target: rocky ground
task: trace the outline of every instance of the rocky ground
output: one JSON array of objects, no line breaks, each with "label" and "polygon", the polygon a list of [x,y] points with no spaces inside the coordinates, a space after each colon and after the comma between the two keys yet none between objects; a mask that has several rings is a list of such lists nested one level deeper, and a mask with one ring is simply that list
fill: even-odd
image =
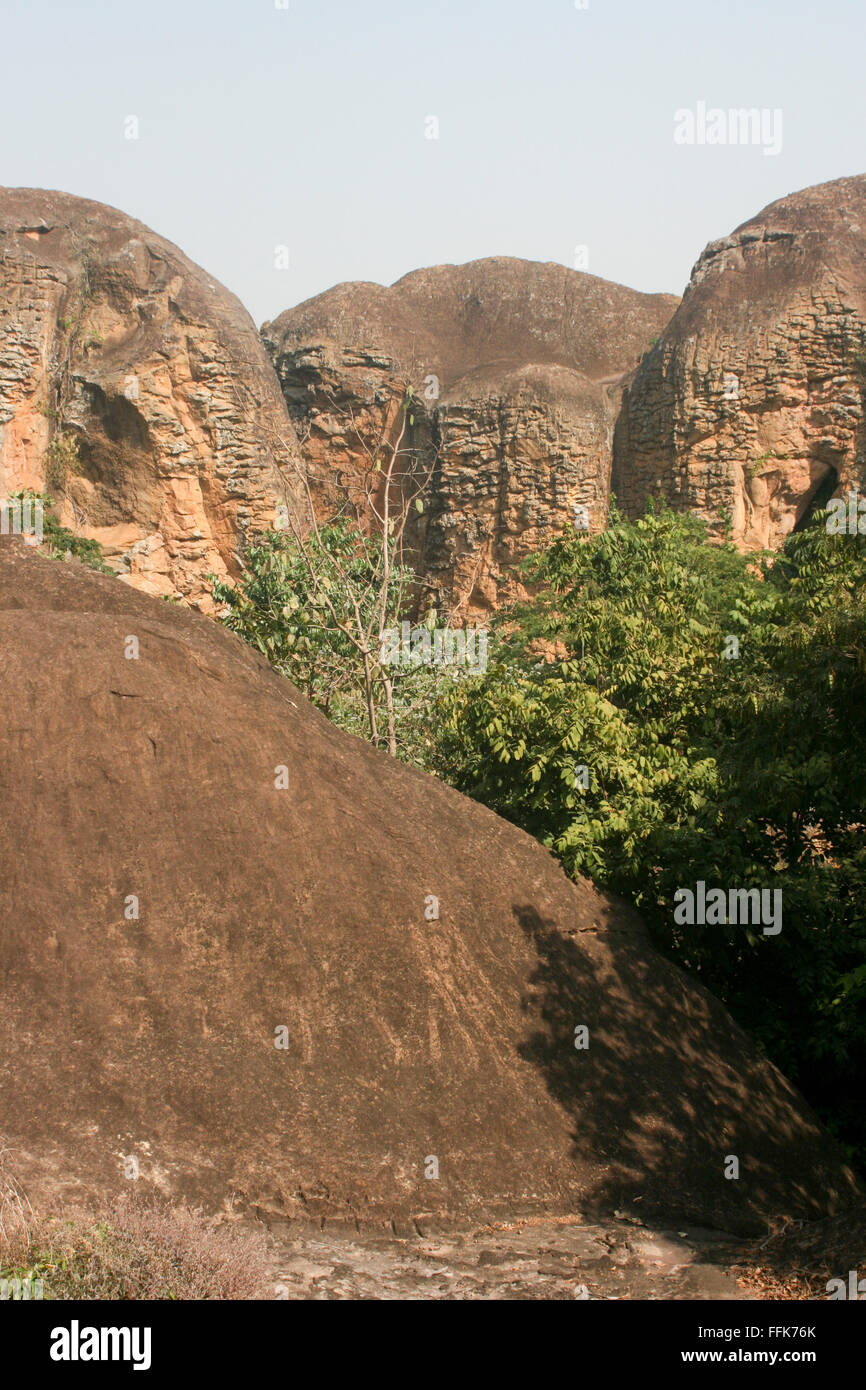
[{"label": "rocky ground", "polygon": [[456,1229],[418,1227],[399,1236],[380,1231],[288,1228],[275,1234],[272,1267],[277,1298],[294,1300],[403,1299],[562,1300],[566,1299],[735,1300],[769,1296],[766,1292],[744,1286],[734,1262],[742,1252],[742,1243],[720,1233],[696,1228],[669,1229],[634,1224],[632,1219],[612,1220],[604,1224],[582,1224],[569,1220],[544,1220]]}]

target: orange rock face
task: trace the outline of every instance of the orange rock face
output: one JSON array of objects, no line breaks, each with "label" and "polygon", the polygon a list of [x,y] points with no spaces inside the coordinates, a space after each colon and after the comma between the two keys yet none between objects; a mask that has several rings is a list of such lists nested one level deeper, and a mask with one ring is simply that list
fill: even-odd
[{"label": "orange rock face", "polygon": [[412,514],[405,557],[419,575],[421,603],[475,622],[524,592],[513,567],[570,526],[604,527],[611,493],[633,514],[654,494],[707,518],[717,535],[728,529],[743,547],[774,546],[829,496],[866,483],[866,179],[853,177],[784,198],[702,253],[682,304],[667,295],[644,295],[561,266],[498,258],[413,272],[392,286],[344,284],[280,315],[258,335],[239,302],[170,244],[113,209],[60,193],[0,190],[0,498],[27,486],[53,495],[65,525],[102,543],[108,560],[134,587],[208,608],[210,573],[234,576],[248,536],[274,524],[278,506],[295,504],[298,475],[307,472],[321,517],[360,497],[376,453],[401,437],[409,471],[428,475],[422,510]]},{"label": "orange rock face", "polygon": [[284,313],[262,329],[292,416],[304,439],[304,450],[324,512],[355,490],[371,450],[395,437],[409,384],[414,390],[413,431],[404,442],[424,462],[435,456],[424,513],[411,531],[412,558],[431,599],[442,609],[480,617],[523,591],[508,569],[580,519],[593,531],[604,527],[608,505],[611,437],[619,403],[619,381],[661,331],[678,302],[669,295],[645,295],[560,266],[497,257],[460,266],[440,266],[411,273],[391,287],[347,283]]},{"label": "orange rock face", "polygon": [[107,559],[135,588],[208,606],[208,572],[226,575],[237,571],[236,555],[247,533],[269,525],[291,486],[294,433],[271,368],[250,318],[236,299],[168,242],[116,210],[58,192],[0,190],[0,497],[25,487],[49,493],[58,502],[63,523],[104,545]]},{"label": "orange rock face", "polygon": [[711,242],[697,262],[680,308],[626,390],[614,444],[613,489],[629,511],[639,511],[652,493],[705,517],[718,533],[729,524],[734,538],[748,549],[776,545],[832,494],[865,484],[864,397],[866,393],[866,176],[819,185],[780,200],[722,240]]}]

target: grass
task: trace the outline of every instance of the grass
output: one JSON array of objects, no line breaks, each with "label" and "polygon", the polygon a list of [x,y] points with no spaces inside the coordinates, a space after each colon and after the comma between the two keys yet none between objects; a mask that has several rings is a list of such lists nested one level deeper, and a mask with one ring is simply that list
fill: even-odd
[{"label": "grass", "polygon": [[37,1214],[10,1170],[8,1150],[0,1149],[0,1280],[41,1280],[45,1300],[249,1300],[273,1298],[273,1286],[268,1274],[265,1236],[209,1219],[198,1210],[126,1193],[89,1211]]}]

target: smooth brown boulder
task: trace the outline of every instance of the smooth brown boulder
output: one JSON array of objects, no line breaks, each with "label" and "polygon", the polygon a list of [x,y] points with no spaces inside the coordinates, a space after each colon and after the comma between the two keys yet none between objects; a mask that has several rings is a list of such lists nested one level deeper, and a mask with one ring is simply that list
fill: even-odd
[{"label": "smooth brown boulder", "polygon": [[706,518],[717,535],[729,524],[733,538],[747,548],[777,545],[831,496],[866,483],[866,175],[825,183],[778,200],[724,238],[709,244],[696,264],[680,307],[626,390],[614,442],[612,489],[629,514],[641,511],[651,494]]},{"label": "smooth brown boulder", "polygon": [[666,324],[678,302],[673,296],[643,294],[558,264],[494,257],[460,265],[443,265],[415,271],[389,287],[368,283],[343,284],[285,312],[261,329],[303,445],[324,515],[337,509],[345,496],[354,496],[381,440],[392,444],[405,421],[401,406],[411,383],[415,402],[402,446],[415,452],[422,475],[436,457],[422,515],[410,529],[411,559],[431,602],[462,617],[483,616],[524,592],[511,567],[577,523],[576,507],[593,532],[603,528],[607,518],[613,425],[619,406],[619,383]]},{"label": "smooth brown boulder", "polygon": [[[0,1129],[26,1187],[66,1196],[122,1187],[138,1165],[140,1185],[219,1208],[230,1204],[275,1215],[381,1220],[631,1210],[731,1229],[759,1229],[768,1215],[813,1216],[847,1206],[857,1192],[838,1150],[790,1084],[756,1052],[719,1002],[654,953],[634,912],[583,882],[573,884],[533,839],[437,781],[336,730],[253,651],[203,615],[149,598],[115,579],[0,541],[0,1018]],[[723,1176],[730,1153],[741,1160],[739,1181]],[[578,1025],[589,1027],[589,1049],[574,1048]]]},{"label": "smooth brown boulder", "polygon": [[237,299],[166,240],[118,210],[63,193],[29,189],[0,189],[0,499],[25,486],[49,493],[58,503],[63,524],[102,543],[108,562],[137,588],[209,607],[208,573],[235,574],[246,535],[274,524],[275,510],[292,496],[297,472],[295,435],[269,361],[251,319]]}]

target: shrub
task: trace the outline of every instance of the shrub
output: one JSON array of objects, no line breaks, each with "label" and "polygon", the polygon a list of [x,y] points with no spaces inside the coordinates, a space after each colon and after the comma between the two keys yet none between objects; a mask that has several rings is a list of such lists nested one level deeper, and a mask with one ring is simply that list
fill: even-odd
[{"label": "shrub", "polygon": [[45,476],[47,484],[59,491],[63,491],[70,473],[77,474],[81,468],[77,437],[69,431],[59,430],[52,439],[46,451],[45,460]]},{"label": "shrub", "polygon": [[125,1194],[92,1211],[37,1216],[9,1171],[0,1150],[0,1279],[41,1279],[46,1300],[251,1300],[272,1297],[266,1258],[266,1236],[232,1225],[218,1224],[197,1210]]},{"label": "shrub", "polygon": [[80,536],[62,525],[53,511],[54,503],[52,497],[27,489],[11,493],[9,501],[28,501],[41,503],[43,508],[43,544],[50,554],[59,558],[75,557],[94,570],[109,574],[115,573],[104,563],[102,547],[97,541]]}]

